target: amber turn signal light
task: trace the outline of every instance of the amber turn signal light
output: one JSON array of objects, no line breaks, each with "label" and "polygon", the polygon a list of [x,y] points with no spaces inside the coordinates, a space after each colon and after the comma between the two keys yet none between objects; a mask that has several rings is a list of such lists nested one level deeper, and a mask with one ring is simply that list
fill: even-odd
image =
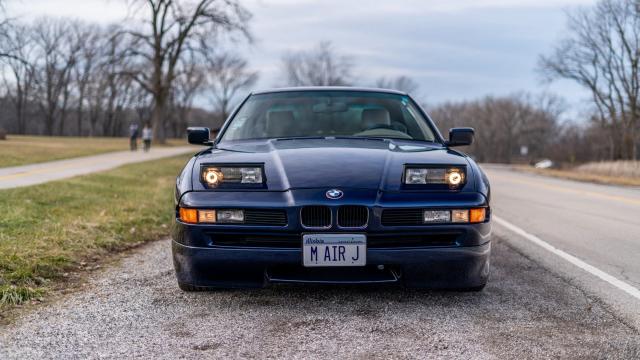
[{"label": "amber turn signal light", "polygon": [[195,224],[199,223],[198,222],[198,211],[195,209],[184,208],[180,208],[179,210],[179,214],[180,220],[186,223]]},{"label": "amber turn signal light", "polygon": [[470,209],[469,214],[469,222],[472,223],[480,223],[485,221],[486,217],[486,209],[484,208],[473,208],[475,209]]}]

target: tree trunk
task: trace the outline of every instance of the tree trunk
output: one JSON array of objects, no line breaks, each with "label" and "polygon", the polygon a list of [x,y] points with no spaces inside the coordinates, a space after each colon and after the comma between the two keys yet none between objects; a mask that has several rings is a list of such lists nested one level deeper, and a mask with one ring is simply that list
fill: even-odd
[{"label": "tree trunk", "polygon": [[64,136],[64,131],[67,113],[67,100],[66,97],[61,108],[60,112],[59,131],[59,135]]},{"label": "tree trunk", "polygon": [[17,106],[16,110],[16,114],[17,126],[18,126],[17,130],[18,134],[24,134],[25,132],[25,120],[24,118],[22,105],[21,104]]},{"label": "tree trunk", "polygon": [[47,111],[45,114],[45,135],[52,136],[53,136],[54,121],[55,121],[54,115],[51,111]]},{"label": "tree trunk", "polygon": [[77,133],[78,136],[82,136],[82,129],[83,113],[84,91],[84,87],[81,87],[79,92],[78,105],[76,111]]},{"label": "tree trunk", "polygon": [[632,143],[631,147],[632,155],[632,160],[636,161],[637,159],[638,161],[638,141],[637,137],[636,126],[632,126],[631,129],[631,139]]},{"label": "tree trunk", "polygon": [[163,94],[159,94],[159,96],[155,96],[155,105],[153,109],[152,116],[152,123],[153,127],[154,139],[157,143],[162,144],[166,143],[165,123],[167,104],[167,99]]},{"label": "tree trunk", "polygon": [[627,160],[635,160],[635,155],[634,130],[635,129],[631,128],[627,131],[623,131],[622,142],[622,159]]}]

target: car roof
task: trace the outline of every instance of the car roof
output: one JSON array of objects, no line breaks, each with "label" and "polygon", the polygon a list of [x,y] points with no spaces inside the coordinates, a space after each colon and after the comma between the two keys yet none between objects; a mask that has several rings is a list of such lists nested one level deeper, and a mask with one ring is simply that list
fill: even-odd
[{"label": "car roof", "polygon": [[376,88],[359,87],[341,86],[306,86],[304,87],[289,87],[268,89],[257,91],[252,92],[252,94],[263,94],[285,92],[315,91],[342,91],[363,92],[367,92],[388,93],[402,95],[408,95],[407,93],[400,91],[388,89]]}]

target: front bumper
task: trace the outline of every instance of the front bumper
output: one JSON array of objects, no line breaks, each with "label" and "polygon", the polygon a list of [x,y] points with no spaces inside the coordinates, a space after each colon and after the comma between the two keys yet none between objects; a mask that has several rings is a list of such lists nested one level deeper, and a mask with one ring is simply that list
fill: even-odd
[{"label": "front bumper", "polygon": [[[409,193],[381,194],[374,190],[349,190],[349,197],[338,201],[325,199],[323,190],[310,189],[277,193],[265,192],[244,193],[230,192],[199,192],[185,193],[180,202],[179,206],[199,208],[215,207],[247,208],[239,204],[251,204],[251,208],[283,209],[287,214],[287,226],[199,225],[186,224],[177,220],[173,233],[173,256],[178,282],[189,285],[207,287],[261,287],[270,283],[291,282],[318,283],[397,283],[412,287],[447,288],[464,288],[481,286],[486,283],[489,272],[489,263],[491,226],[489,221],[477,224],[449,224],[410,226],[383,226],[381,219],[383,210],[397,208],[459,208],[488,207],[487,199],[480,193]],[[358,233],[367,235],[367,267],[318,268],[310,269],[302,266],[302,234],[321,233]],[[300,207],[308,205],[325,205],[334,208],[344,205],[362,205],[370,208],[370,217],[366,229],[348,230],[335,226],[321,230],[307,230],[300,225]]]},{"label": "front bumper", "polygon": [[178,282],[195,286],[232,288],[239,287],[261,287],[271,283],[291,282],[312,283],[347,283],[351,284],[370,283],[396,283],[411,287],[445,288],[464,288],[481,286],[486,283],[489,273],[489,256],[491,247],[489,242],[479,246],[446,248],[412,249],[367,249],[367,263],[374,265],[384,265],[384,269],[377,272],[370,267],[364,268],[339,268],[340,274],[336,274],[336,269],[322,268],[307,269],[301,265],[301,249],[197,248],[183,245],[173,241],[173,256]]}]

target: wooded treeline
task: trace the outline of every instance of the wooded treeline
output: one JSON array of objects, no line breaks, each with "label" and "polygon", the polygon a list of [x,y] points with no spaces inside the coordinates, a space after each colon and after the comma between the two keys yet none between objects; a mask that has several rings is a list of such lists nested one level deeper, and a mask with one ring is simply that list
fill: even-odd
[{"label": "wooded treeline", "polygon": [[[129,20],[121,24],[101,25],[64,18],[41,18],[31,22],[22,22],[11,19],[6,13],[0,25],[0,126],[15,134],[71,135],[88,136],[126,136],[129,123],[152,124],[156,139],[162,141],[167,137],[181,137],[189,123],[218,127],[229,112],[232,101],[239,90],[253,86],[258,74],[249,69],[248,63],[232,50],[236,42],[249,41],[248,22],[251,16],[238,2],[206,0],[182,2],[166,0],[129,0],[135,21]],[[194,108],[194,101],[199,97],[204,100],[203,108]]]},{"label": "wooded treeline", "polygon": [[449,129],[453,127],[468,126],[477,129],[474,143],[470,148],[465,150],[481,162],[512,163],[530,163],[549,158],[557,163],[577,163],[610,160],[607,138],[607,134],[603,133],[597,124],[562,120],[567,107],[560,97],[545,94],[536,96],[524,93],[518,93],[509,96],[499,97],[487,97],[477,100],[442,104],[427,108],[430,115],[436,122],[442,134],[447,138]]}]

